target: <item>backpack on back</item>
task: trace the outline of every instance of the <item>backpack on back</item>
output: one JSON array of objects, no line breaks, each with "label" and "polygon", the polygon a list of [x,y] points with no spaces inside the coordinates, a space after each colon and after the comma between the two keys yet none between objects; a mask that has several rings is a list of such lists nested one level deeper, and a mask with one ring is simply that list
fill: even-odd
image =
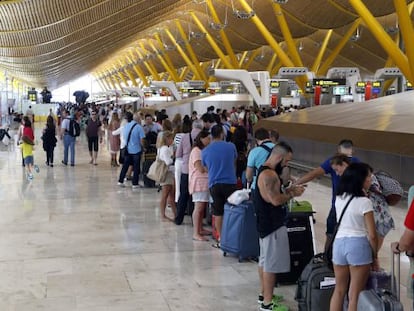
[{"label": "backpack on back", "polygon": [[77,122],[73,119],[70,120],[69,128],[68,132],[70,136],[75,137],[81,136],[80,135],[80,126],[78,122]]}]

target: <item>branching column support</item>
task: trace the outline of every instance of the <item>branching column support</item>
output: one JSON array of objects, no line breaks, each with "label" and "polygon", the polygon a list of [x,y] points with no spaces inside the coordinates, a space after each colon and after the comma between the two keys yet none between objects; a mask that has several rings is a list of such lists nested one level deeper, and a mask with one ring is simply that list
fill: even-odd
[{"label": "branching column support", "polygon": [[[161,76],[160,78],[158,71],[155,66],[152,60],[150,59],[148,59],[147,62],[152,71],[153,77],[155,75],[154,79],[161,80]],[[144,43],[142,41],[139,43],[142,50],[142,51],[148,55],[152,55],[151,54],[145,47]]]},{"label": "branching column support", "polygon": [[[223,44],[234,68],[237,68],[238,64],[237,58],[232,47],[229,39],[228,38],[224,29],[220,29],[219,32]],[[214,23],[218,24],[222,24],[219,18],[214,6],[212,2],[212,0],[206,0],[206,3],[209,9],[214,22]]]},{"label": "branching column support", "polygon": [[175,76],[178,76],[178,72],[176,68],[168,54],[168,51],[165,49],[164,44],[164,43],[161,38],[159,33],[156,33],[154,36],[155,38],[158,42],[160,46],[160,48],[164,55],[164,58],[170,68],[175,71]]},{"label": "branching column support", "polygon": [[118,61],[120,65],[124,70],[126,74],[130,80],[133,85],[133,86],[137,86],[138,85],[134,76],[128,69],[126,63],[124,63],[120,58]]},{"label": "branching column support", "polygon": [[151,41],[150,45],[153,50],[157,55],[158,58],[163,66],[169,74],[170,78],[171,79],[175,82],[179,82],[179,78],[175,71],[175,68],[170,68],[170,67],[159,52],[153,43]]},{"label": "branching column support", "polygon": [[379,43],[393,60],[409,81],[414,81],[412,74],[411,75],[410,65],[407,58],[387,33],[375,17],[371,13],[361,0],[349,0],[349,2],[355,10],[361,17],[364,21],[367,27]]},{"label": "branching column support", "polygon": [[[127,88],[129,86],[128,81],[124,76],[121,70],[121,68],[117,68],[117,67],[114,63],[112,66],[115,71],[116,71],[117,75],[124,83]],[[122,86],[121,87],[122,89]]]},{"label": "branching column support", "polygon": [[188,56],[187,56],[182,47],[178,44],[176,40],[169,30],[170,29],[165,29],[165,32],[173,43],[174,43],[177,49],[177,50],[183,59],[186,63],[188,67],[192,70],[195,76],[200,80],[202,79],[198,70],[195,64],[194,65]]},{"label": "branching column support", "polygon": [[160,80],[158,73],[153,66],[151,66],[150,62],[147,62],[144,58],[143,54],[137,49],[136,50],[136,51],[138,55],[142,60],[144,65],[147,69],[150,74],[151,74],[153,79],[156,80]]},{"label": "branching column support", "polygon": [[184,42],[186,49],[188,52],[190,56],[192,62],[202,80],[206,81],[208,79],[207,78],[203,70],[201,69],[200,62],[188,39],[188,37],[184,31],[183,27],[178,19],[176,19],[175,22],[178,30]]},{"label": "branching column support", "polygon": [[299,67],[303,67],[303,63],[290,30],[283,12],[281,7],[278,3],[273,3],[273,8],[282,33],[284,38],[291,58],[295,66]]},{"label": "branching column support", "polygon": [[248,55],[248,51],[247,51],[243,52],[243,53],[239,61],[239,67],[242,68],[243,64],[244,63],[246,58]]},{"label": "branching column support", "polygon": [[318,70],[321,64],[321,62],[325,53],[329,42],[332,35],[333,31],[331,28],[326,34],[325,38],[323,42],[319,52],[315,60],[311,70],[312,71],[316,73]]},{"label": "branching column support", "polygon": [[245,69],[248,70],[251,65],[256,57],[258,56],[261,51],[261,48],[258,48],[258,49],[251,51],[250,55],[248,59],[244,65],[245,66],[241,66]]},{"label": "branching column support", "polygon": [[233,65],[230,63],[226,56],[215,41],[211,35],[204,26],[194,12],[190,12],[191,15],[194,21],[197,25],[200,30],[206,34],[206,38],[212,48],[218,56],[220,58],[227,69],[234,69]]},{"label": "branching column support", "polygon": [[394,0],[394,4],[398,18],[399,25],[405,48],[411,74],[411,78],[407,76],[406,77],[410,82],[414,83],[414,80],[411,79],[414,78],[414,30],[408,7],[405,0]]},{"label": "branching column support", "polygon": [[334,61],[338,56],[342,50],[349,41],[351,37],[355,34],[356,29],[360,26],[361,22],[360,18],[356,20],[355,21],[346,33],[341,39],[337,46],[335,48],[328,57],[323,63],[324,64],[320,67],[319,71],[315,72],[317,75],[326,75],[327,72]]},{"label": "branching column support", "polygon": [[131,57],[127,55],[125,56],[129,63],[133,65],[133,67],[134,71],[135,71],[142,82],[145,86],[149,86],[149,83],[145,74],[139,65],[135,64],[133,60],[134,55],[132,54],[134,53],[130,53]]},{"label": "branching column support", "polygon": [[273,55],[268,65],[266,70],[270,73],[274,67],[275,63],[277,59],[277,54],[273,54]]},{"label": "branching column support", "polygon": [[[271,33],[265,25],[257,15],[254,15],[251,19],[270,46],[278,56],[283,66],[290,67],[295,67],[295,65],[286,53],[285,53]],[[304,90],[307,79],[306,77],[297,77],[296,81],[299,87]],[[246,0],[239,0],[240,3],[247,12],[251,12],[252,9]]]}]

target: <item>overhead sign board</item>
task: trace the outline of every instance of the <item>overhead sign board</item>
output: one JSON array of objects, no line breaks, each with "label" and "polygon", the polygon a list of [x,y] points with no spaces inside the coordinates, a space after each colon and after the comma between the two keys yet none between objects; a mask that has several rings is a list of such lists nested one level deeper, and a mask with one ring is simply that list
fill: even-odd
[{"label": "overhead sign board", "polygon": [[318,85],[323,87],[342,86],[346,86],[346,79],[313,79],[313,85],[316,86]]}]

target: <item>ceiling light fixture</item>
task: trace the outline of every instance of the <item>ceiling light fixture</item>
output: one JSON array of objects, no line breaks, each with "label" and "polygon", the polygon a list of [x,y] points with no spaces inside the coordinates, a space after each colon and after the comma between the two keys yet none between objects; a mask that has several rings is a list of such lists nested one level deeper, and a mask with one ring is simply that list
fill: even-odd
[{"label": "ceiling light fixture", "polygon": [[285,4],[289,1],[287,0],[273,0],[274,3],[281,4]]},{"label": "ceiling light fixture", "polygon": [[[252,9],[250,12],[240,10],[235,7],[234,2],[233,0],[230,2],[232,3],[233,15],[238,18],[241,19],[245,20],[250,19],[256,15],[255,11]],[[252,0],[252,2],[251,7],[253,8],[254,4],[254,0]]]},{"label": "ceiling light fixture", "polygon": [[360,30],[359,26],[356,30],[355,36],[354,34],[350,39],[350,41],[355,42],[359,40],[361,36]]}]

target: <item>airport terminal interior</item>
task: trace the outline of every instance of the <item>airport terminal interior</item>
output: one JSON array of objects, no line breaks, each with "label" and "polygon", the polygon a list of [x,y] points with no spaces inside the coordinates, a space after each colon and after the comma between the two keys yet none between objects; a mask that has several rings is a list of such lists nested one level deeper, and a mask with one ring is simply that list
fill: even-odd
[{"label": "airport terminal interior", "polygon": [[[313,171],[337,152],[338,141],[352,139],[354,155],[372,167],[375,173],[386,172],[398,202],[389,203],[385,184],[379,183],[380,194],[396,225],[386,236],[378,255],[379,265],[391,284],[391,242],[398,242],[406,230],[405,221],[411,202],[414,171],[414,109],[413,105],[414,61],[414,1],[408,0],[131,0],[0,0],[0,311],[60,311],[199,310],[212,311],[231,310],[320,311],[329,310],[336,279],[323,279],[330,284],[320,288],[321,302],[300,310],[296,296],[298,277],[287,284],[275,284],[274,293],[283,299],[257,302],[261,291],[256,254],[242,259],[226,251],[215,231],[213,191],[203,223],[208,231],[201,239],[194,236],[195,220],[187,212],[181,226],[162,218],[162,193],[168,186],[155,184],[145,176],[161,147],[149,142],[149,135],[137,143],[143,150],[138,184],[128,178],[120,180],[121,167],[117,163],[120,151],[128,136],[123,130],[125,119],[131,116],[144,128],[153,122],[165,133],[171,122],[175,138],[170,144],[177,171],[181,158],[174,155],[182,137],[198,124],[213,133],[210,125],[222,123],[223,139],[234,144],[237,154],[237,181],[239,188],[247,188],[246,173],[247,159],[257,144],[255,132],[261,129],[273,136],[276,131],[293,149],[293,159],[289,164],[293,181]],[[298,276],[313,256],[324,251],[326,222],[332,203],[332,176],[323,172],[303,187],[305,191],[297,200],[310,202],[314,212],[312,224],[288,229],[292,267],[304,257]],[[404,310],[413,310],[414,261],[401,252],[400,298]],[[91,159],[88,149],[87,123],[95,118],[100,121],[97,159]],[[47,161],[44,148],[46,122],[56,127],[54,161]],[[383,290],[382,284],[372,271],[370,281],[378,291],[370,294],[380,297],[397,296]],[[300,245],[292,236],[299,231],[307,235],[305,240],[312,244],[312,255],[305,252],[311,245]],[[73,137],[76,154],[74,162],[64,158],[64,151]],[[255,248],[259,248],[258,229],[254,226],[242,233],[255,238]],[[164,204],[167,218],[175,218],[174,201]],[[369,299],[358,303],[358,310],[376,310]],[[30,156],[32,148],[35,167],[30,171]],[[116,112],[121,119],[116,127],[112,121]],[[113,130],[119,129],[122,138],[117,140]],[[224,219],[230,219],[230,209],[224,212]],[[179,188],[184,179],[179,178],[174,184]],[[233,229],[237,224],[229,221],[226,226]],[[25,134],[33,129],[34,139]],[[25,153],[27,166],[21,165]],[[79,123],[80,135],[74,134]],[[341,179],[333,170],[335,180]]]}]

